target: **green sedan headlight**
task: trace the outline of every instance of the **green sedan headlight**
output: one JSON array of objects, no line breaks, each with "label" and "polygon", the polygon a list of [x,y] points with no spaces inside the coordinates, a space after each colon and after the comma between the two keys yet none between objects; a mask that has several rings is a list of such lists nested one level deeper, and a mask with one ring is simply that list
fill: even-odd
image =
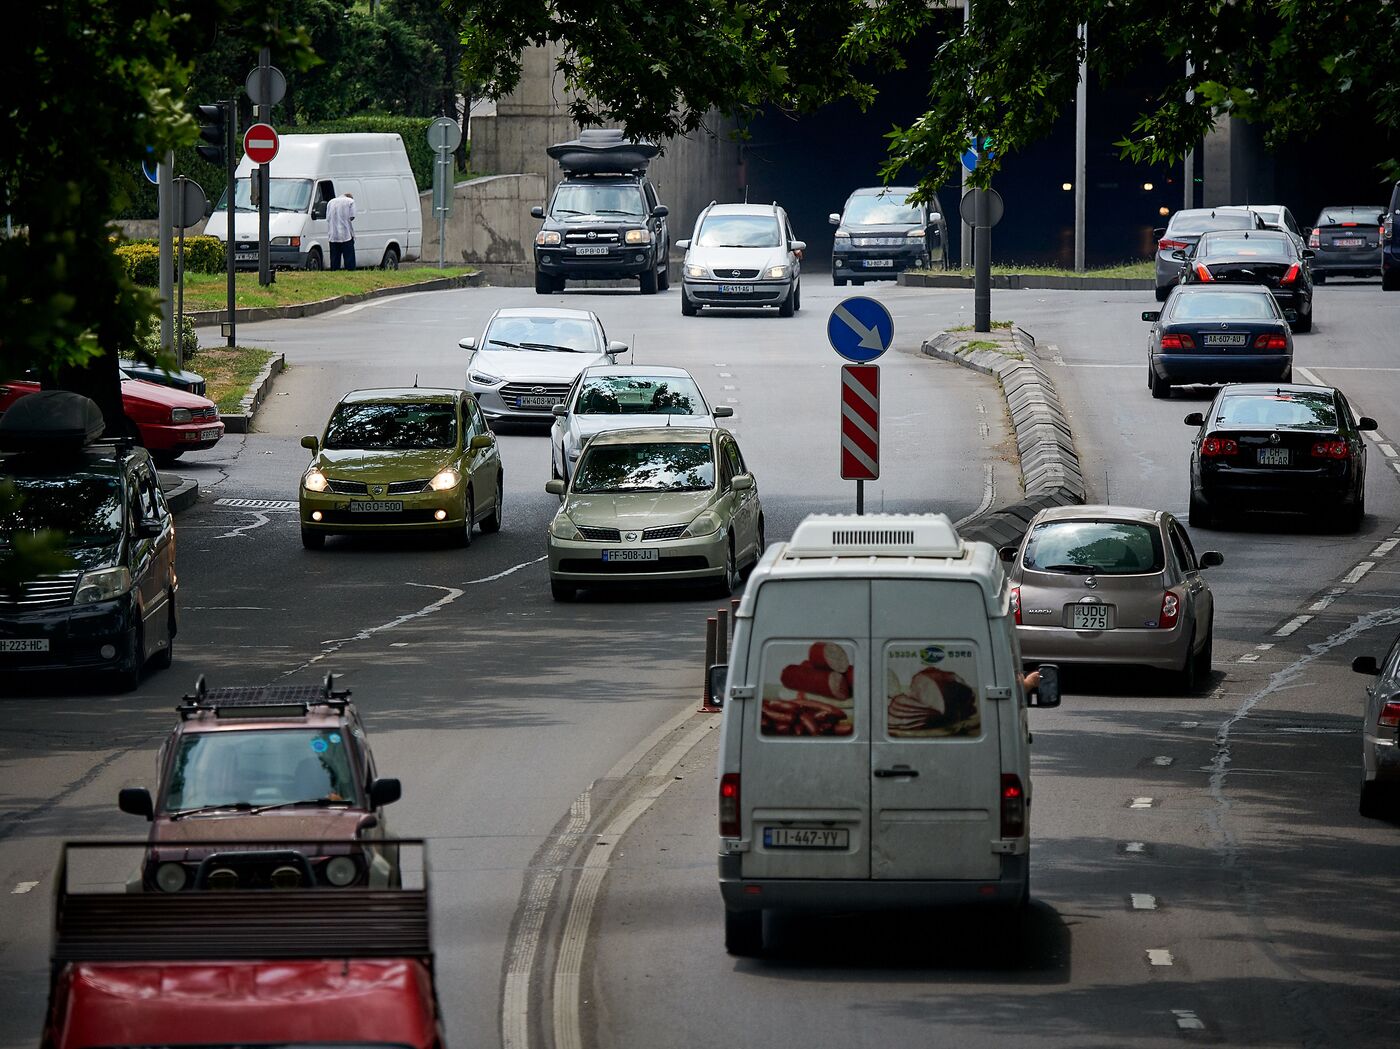
[{"label": "green sedan headlight", "polygon": [[581,540],[582,536],[570,518],[565,513],[558,513],[552,521],[550,527],[550,533],[553,538],[564,540]]},{"label": "green sedan headlight", "polygon": [[74,605],[101,602],[119,597],[131,590],[132,580],[130,572],[126,567],[115,567],[83,573],[73,598]]},{"label": "green sedan headlight", "polygon": [[706,510],[700,514],[692,521],[683,534],[687,538],[696,538],[711,535],[720,530],[723,524],[721,517],[713,510]]},{"label": "green sedan headlight", "polygon": [[461,480],[461,474],[454,468],[449,467],[442,470],[435,475],[430,482],[430,486],[433,491],[448,491],[457,486]]},{"label": "green sedan headlight", "polygon": [[328,483],[324,474],[318,469],[311,469],[305,475],[303,481],[303,487],[307,490],[313,492],[321,492],[326,490]]}]

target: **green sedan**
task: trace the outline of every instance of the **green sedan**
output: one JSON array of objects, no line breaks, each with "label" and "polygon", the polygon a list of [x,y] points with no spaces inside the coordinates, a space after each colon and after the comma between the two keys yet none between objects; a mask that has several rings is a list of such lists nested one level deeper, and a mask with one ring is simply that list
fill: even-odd
[{"label": "green sedan", "polygon": [[562,503],[548,530],[549,572],[554,599],[570,600],[579,588],[638,582],[712,582],[728,594],[739,584],[741,568],[756,562],[764,549],[764,520],[755,480],[748,471],[733,434],[721,428],[666,427],[609,431],[595,436],[586,444],[569,482],[551,480],[545,490],[562,497]]},{"label": "green sedan", "polygon": [[403,388],[361,390],[348,393],[334,409],[322,438],[307,436],[300,441],[314,456],[301,481],[299,500],[302,542],[309,549],[321,549],[327,535],[407,530],[443,533],[460,546],[470,545],[474,525],[479,523],[483,532],[496,532],[501,528],[503,479],[498,444],[472,394],[452,389]]}]

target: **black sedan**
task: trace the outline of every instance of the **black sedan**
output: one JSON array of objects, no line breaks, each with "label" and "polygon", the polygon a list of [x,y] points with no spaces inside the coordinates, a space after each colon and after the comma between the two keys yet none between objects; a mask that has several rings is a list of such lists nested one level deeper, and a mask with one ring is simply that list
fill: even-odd
[{"label": "black sedan", "polygon": [[1311,265],[1315,283],[1324,283],[1329,276],[1377,277],[1381,269],[1381,243],[1385,209],[1373,204],[1323,208],[1309,235],[1308,247],[1315,253]]},{"label": "black sedan", "polygon": [[1189,521],[1192,527],[1207,527],[1229,512],[1252,510],[1315,513],[1342,530],[1357,531],[1364,516],[1366,451],[1360,431],[1377,429],[1374,419],[1355,417],[1343,393],[1331,387],[1292,384],[1255,383],[1224,386],[1206,412],[1187,415],[1184,423],[1198,428],[1191,460]]},{"label": "black sedan", "polygon": [[1154,398],[1169,398],[1172,385],[1263,380],[1292,381],[1293,343],[1289,326],[1271,292],[1265,287],[1230,284],[1197,284],[1173,287],[1163,310],[1142,312],[1142,319],[1152,323],[1148,339],[1148,385]]},{"label": "black sedan", "polygon": [[1289,233],[1272,230],[1210,232],[1204,234],[1189,254],[1180,251],[1182,265],[1181,284],[1220,283],[1261,285],[1271,290],[1296,332],[1311,331],[1313,286],[1309,260],[1314,256],[1310,249],[1299,250]]}]

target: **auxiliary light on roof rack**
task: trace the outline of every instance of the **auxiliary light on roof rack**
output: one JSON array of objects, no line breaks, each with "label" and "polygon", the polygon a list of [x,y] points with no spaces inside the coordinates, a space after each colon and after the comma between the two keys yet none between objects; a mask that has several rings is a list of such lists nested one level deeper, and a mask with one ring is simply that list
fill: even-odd
[{"label": "auxiliary light on roof rack", "polygon": [[203,674],[197,679],[194,692],[183,697],[176,709],[183,719],[206,713],[222,718],[252,719],[297,716],[307,713],[311,708],[324,706],[343,711],[349,705],[351,693],[349,689],[335,690],[333,673],[328,673],[321,685],[232,686],[210,690]]}]

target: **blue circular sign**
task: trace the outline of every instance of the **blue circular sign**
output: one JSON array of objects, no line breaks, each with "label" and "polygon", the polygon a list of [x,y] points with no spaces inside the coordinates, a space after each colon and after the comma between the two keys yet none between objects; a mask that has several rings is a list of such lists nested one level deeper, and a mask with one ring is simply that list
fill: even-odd
[{"label": "blue circular sign", "polygon": [[861,296],[846,298],[836,306],[829,318],[827,328],[829,342],[838,355],[854,363],[868,363],[878,358],[893,344],[894,324],[890,312],[877,300]]}]

